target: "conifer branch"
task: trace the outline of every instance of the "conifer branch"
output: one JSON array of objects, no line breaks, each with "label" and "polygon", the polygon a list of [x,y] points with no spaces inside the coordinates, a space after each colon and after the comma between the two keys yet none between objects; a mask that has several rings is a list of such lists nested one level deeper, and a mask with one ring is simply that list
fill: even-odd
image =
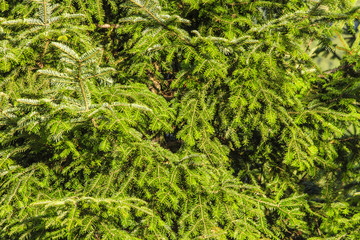
[{"label": "conifer branch", "polygon": [[[238,2],[184,0],[180,3],[173,1],[132,0],[124,2],[119,12],[118,0],[67,0],[54,2],[46,0],[15,2],[6,0],[0,21],[0,115],[0,228],[0,239],[23,239],[27,238],[50,239],[139,239],[143,238],[156,239],[241,239],[342,238],[357,239],[360,219],[358,182],[360,161],[359,154],[359,78],[354,68],[359,60],[358,52],[359,34],[354,34],[354,39],[342,37],[344,22],[351,25],[358,10],[352,7],[352,0],[301,1],[289,0],[285,2],[269,0]],[[347,54],[340,57],[342,66],[321,72],[302,44],[310,39],[320,55],[322,46],[329,47],[335,29]],[[80,16],[84,16],[91,22],[96,18],[95,28],[81,22]],[[111,19],[112,23],[104,24],[105,19]]]},{"label": "conifer branch", "polygon": [[146,8],[146,6],[148,2],[148,1],[144,4],[146,5],[142,5],[136,0],[128,0],[140,8],[144,11],[154,19],[160,24],[165,27],[167,26],[158,18]]}]

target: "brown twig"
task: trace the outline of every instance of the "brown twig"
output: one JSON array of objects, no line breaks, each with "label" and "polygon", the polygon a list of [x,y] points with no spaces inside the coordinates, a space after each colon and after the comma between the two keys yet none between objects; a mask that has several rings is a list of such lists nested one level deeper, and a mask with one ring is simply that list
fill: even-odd
[{"label": "brown twig", "polygon": [[115,29],[120,27],[120,25],[116,24],[97,24],[96,27],[101,28],[107,29],[112,28],[114,28]]}]

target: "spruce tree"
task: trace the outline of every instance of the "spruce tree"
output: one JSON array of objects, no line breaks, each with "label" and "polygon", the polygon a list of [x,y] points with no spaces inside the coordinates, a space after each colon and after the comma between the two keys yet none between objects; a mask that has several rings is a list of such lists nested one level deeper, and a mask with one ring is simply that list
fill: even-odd
[{"label": "spruce tree", "polygon": [[[360,12],[352,0],[337,1],[333,0],[305,1],[292,0],[264,1],[240,0],[204,1],[140,0],[1,1],[0,39],[0,239],[357,239],[360,233],[359,146],[359,66],[358,57],[360,37],[356,22]],[[341,59],[340,67],[323,71],[313,59],[324,52]],[[344,32],[352,37],[346,40]],[[336,50],[344,53],[338,57]]]}]

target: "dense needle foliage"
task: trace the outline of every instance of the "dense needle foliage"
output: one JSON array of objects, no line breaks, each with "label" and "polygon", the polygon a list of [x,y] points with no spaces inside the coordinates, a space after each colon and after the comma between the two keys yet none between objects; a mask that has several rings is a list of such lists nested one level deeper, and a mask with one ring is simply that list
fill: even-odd
[{"label": "dense needle foliage", "polygon": [[[0,0],[0,239],[360,239],[360,159],[359,155],[360,81],[360,32],[357,27],[359,9],[353,0],[136,0]],[[339,68],[322,71],[313,60],[320,54],[327,54],[342,60]],[[335,36],[339,44],[332,42]]]}]

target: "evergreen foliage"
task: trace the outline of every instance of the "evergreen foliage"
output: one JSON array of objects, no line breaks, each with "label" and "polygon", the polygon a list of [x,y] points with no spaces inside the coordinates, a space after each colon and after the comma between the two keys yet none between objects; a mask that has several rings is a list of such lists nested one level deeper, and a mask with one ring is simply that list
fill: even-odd
[{"label": "evergreen foliage", "polygon": [[[353,0],[337,1],[333,0],[305,1],[293,0],[263,1],[241,0],[204,1],[194,0],[65,0],[17,1],[0,1],[0,170],[0,239],[358,239],[360,234],[359,85],[359,66],[360,34],[356,22],[360,11]],[[323,51],[341,59],[341,67],[323,72],[312,59]],[[336,35],[342,45],[334,45],[331,40]],[[345,53],[340,58],[333,49],[339,49]],[[343,33],[351,34],[351,38],[345,40]]]}]

